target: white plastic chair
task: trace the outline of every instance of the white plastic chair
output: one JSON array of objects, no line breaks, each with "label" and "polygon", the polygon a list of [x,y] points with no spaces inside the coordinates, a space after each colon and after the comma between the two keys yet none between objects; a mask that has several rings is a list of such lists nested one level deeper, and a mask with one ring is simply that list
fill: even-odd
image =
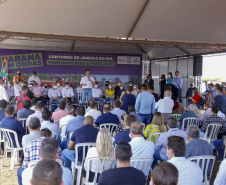
[{"label": "white plastic chair", "polygon": [[143,127],[143,131],[144,131],[146,126],[145,123],[141,123]]},{"label": "white plastic chair", "polygon": [[[203,172],[204,178],[204,180],[203,185],[210,185],[210,181],[211,177],[214,164],[216,157],[214,156],[209,155],[206,155],[202,156],[198,156],[190,157],[187,159],[193,162],[196,162],[200,167]],[[208,173],[207,175],[208,171],[210,165],[211,167],[209,177],[208,179]],[[212,163],[209,162],[213,161],[212,162]]]},{"label": "white plastic chair", "polygon": [[52,132],[52,138],[53,136],[56,140],[58,137],[58,132]]},{"label": "white plastic chair", "polygon": [[152,133],[149,135],[149,139],[151,142],[152,137],[154,139],[153,143],[157,143],[155,142],[159,139],[160,135],[164,133],[165,132],[154,132],[156,133]]},{"label": "white plastic chair", "polygon": [[172,114],[171,116],[176,118],[179,123],[180,119],[181,114]]},{"label": "white plastic chair", "polygon": [[118,125],[114,123],[103,123],[105,124],[101,124],[99,127],[99,129],[104,128],[110,129],[109,130],[110,132],[112,137],[113,137],[113,133],[118,127]]},{"label": "white plastic chair", "polygon": [[61,139],[63,142],[65,138],[66,140],[65,130],[66,132],[66,126],[68,125],[64,124],[66,125],[62,125],[61,130],[62,135],[62,139]]},{"label": "white plastic chair", "polygon": [[[201,139],[205,140],[211,144],[211,142],[217,139],[219,132],[222,126],[222,124],[212,123],[214,124],[208,124],[208,125],[205,132],[204,138],[199,137],[201,138],[199,139]],[[209,130],[211,130],[210,135],[208,135]]]},{"label": "white plastic chair", "polygon": [[[104,158],[101,160],[97,157],[94,157],[87,159],[87,161],[86,175],[82,180],[82,185],[97,185],[97,175],[102,173],[104,171],[110,169],[114,169],[116,166],[116,159],[114,157],[108,158]],[[92,182],[89,182],[89,179],[90,171],[94,171],[90,169],[94,169],[95,168],[94,172],[95,174],[94,178]]]},{"label": "white plastic chair", "polygon": [[186,121],[187,123],[187,127],[190,125],[197,125],[197,118],[191,117],[186,117],[188,118],[184,118],[182,122],[182,130],[184,130],[185,124]]},{"label": "white plastic chair", "polygon": [[[85,161],[86,155],[88,151],[89,148],[92,147],[96,146],[96,143],[80,143],[75,145],[75,162],[72,161],[71,167],[72,171],[72,182],[74,183],[76,171],[77,169],[77,176],[76,185],[80,185],[81,180],[82,168]],[[82,147],[83,154],[82,155],[82,161],[78,161],[78,148],[79,148]]]},{"label": "white plastic chair", "polygon": [[27,120],[27,118],[19,118],[21,119],[17,119],[21,122],[22,126],[26,129],[26,133],[27,135],[28,131],[26,124]]},{"label": "white plastic chair", "polygon": [[[2,135],[4,139],[4,154],[2,162],[2,167],[4,164],[4,160],[7,159],[7,152],[10,152],[7,150],[10,150],[11,154],[11,158],[10,169],[13,170],[14,166],[15,165],[13,164],[18,162],[19,155],[19,151],[24,149],[21,147],[20,147],[18,139],[17,134],[16,132],[8,129],[3,129],[4,128],[0,129],[0,130],[2,133]],[[12,135],[14,137],[15,141],[15,143],[13,143]]]},{"label": "white plastic chair", "polygon": [[55,119],[54,121],[54,125],[55,124],[59,126],[60,124],[60,120],[61,118],[57,119]]},{"label": "white plastic chair", "polygon": [[[0,147],[2,142],[3,143],[4,143],[4,139],[0,130]],[[1,121],[0,124],[1,126]],[[1,152],[1,148],[0,150]]]},{"label": "white plastic chair", "polygon": [[151,170],[151,166],[154,159],[152,158],[131,158],[130,165],[131,163],[131,166],[137,169],[142,171],[146,177],[146,181],[147,180],[149,173]]}]

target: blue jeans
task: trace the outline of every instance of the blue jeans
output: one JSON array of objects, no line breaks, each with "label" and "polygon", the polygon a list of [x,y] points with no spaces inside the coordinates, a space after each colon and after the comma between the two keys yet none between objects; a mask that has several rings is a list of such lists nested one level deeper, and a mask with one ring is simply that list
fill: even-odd
[{"label": "blue jeans", "polygon": [[67,142],[68,142],[66,139],[64,142],[63,140],[60,144],[60,147],[62,151],[63,151],[68,148]]},{"label": "blue jeans", "polygon": [[86,95],[87,97],[87,102],[91,99],[92,95],[92,89],[91,88],[89,89],[82,89],[82,102],[80,103],[84,104],[86,100]]},{"label": "blue jeans", "polygon": [[64,152],[62,153],[64,162],[65,162],[65,166],[71,170],[71,162],[74,161],[75,163],[75,151],[73,150],[66,149],[62,151]]},{"label": "blue jeans", "polygon": [[114,98],[107,97],[106,100],[106,101],[110,101],[111,104],[114,100]]},{"label": "blue jeans", "polygon": [[42,101],[42,105],[44,106],[47,102],[46,97],[45,99],[42,95],[39,99],[38,97],[38,101]]},{"label": "blue jeans", "polygon": [[155,150],[154,154],[153,155],[154,161],[153,159],[152,168],[153,170],[156,164],[157,164],[158,160],[162,160],[162,158],[161,158],[159,150]]},{"label": "blue jeans", "polygon": [[22,173],[25,169],[26,168],[19,167],[17,172],[18,180],[19,185],[22,185]]},{"label": "blue jeans", "polygon": [[213,143],[218,153],[221,158],[222,160],[223,158],[224,152],[223,148],[223,144],[224,140],[222,139],[216,139],[218,140],[214,140]]},{"label": "blue jeans", "polygon": [[[54,104],[55,103],[60,104],[60,98],[59,98],[56,100],[55,100],[51,98],[49,98],[50,100],[50,104]],[[57,108],[57,105],[51,105],[51,110],[54,110],[52,109]]]},{"label": "blue jeans", "polygon": [[200,104],[198,104],[200,103],[196,104],[197,108],[200,109]]},{"label": "blue jeans", "polygon": [[102,98],[94,98],[91,100],[96,101],[100,101],[100,108],[99,106],[100,110],[103,106],[104,103],[105,105],[106,100]]},{"label": "blue jeans", "polygon": [[143,114],[139,113],[139,115],[140,115],[142,119],[142,123],[145,123],[146,126],[150,124],[152,116],[152,114]]}]

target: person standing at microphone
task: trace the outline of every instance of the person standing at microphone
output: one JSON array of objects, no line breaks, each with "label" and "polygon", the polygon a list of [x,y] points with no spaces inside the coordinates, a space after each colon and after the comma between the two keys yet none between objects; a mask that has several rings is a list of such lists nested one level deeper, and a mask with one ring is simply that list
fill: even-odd
[{"label": "person standing at microphone", "polygon": [[80,84],[82,88],[82,104],[84,104],[86,99],[86,95],[87,97],[87,102],[91,99],[92,95],[92,90],[93,86],[95,83],[95,81],[93,77],[91,76],[90,75],[90,69],[87,69],[86,72],[86,76],[82,77],[80,83]]}]

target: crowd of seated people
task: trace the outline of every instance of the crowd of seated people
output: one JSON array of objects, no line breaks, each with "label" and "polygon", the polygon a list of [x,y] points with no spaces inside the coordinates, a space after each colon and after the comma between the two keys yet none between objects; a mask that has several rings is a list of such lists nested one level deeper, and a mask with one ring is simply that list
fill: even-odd
[{"label": "crowd of seated people", "polygon": [[[119,81],[115,90],[108,81],[103,92],[94,81],[94,86],[87,110],[83,104],[74,107],[75,97],[74,92],[69,83],[65,83],[65,87],[60,86],[59,82],[53,83],[51,88],[48,89],[48,93],[40,86],[35,73],[29,82],[33,87],[24,85],[20,74],[14,87],[21,92],[16,96],[18,107],[16,115],[14,109],[5,99],[0,99],[0,110],[1,128],[13,130],[17,133],[19,144],[24,147],[24,158],[21,166],[18,170],[18,180],[19,184],[25,184],[38,181],[37,177],[40,177],[40,182],[45,180],[47,184],[50,183],[43,173],[35,169],[43,168],[43,161],[52,165],[60,169],[54,173],[59,173],[58,177],[53,174],[53,178],[59,178],[54,184],[73,184],[72,179],[72,162],[75,162],[75,148],[76,144],[87,143],[96,143],[96,146],[86,151],[87,156],[84,162],[84,177],[87,173],[91,174],[89,181],[95,179],[95,171],[97,163],[93,163],[89,170],[87,164],[88,160],[95,156],[97,159],[112,158],[116,157],[117,163],[117,168],[110,169],[110,165],[105,164],[106,171],[102,172],[102,168],[97,170],[98,176],[96,180],[99,184],[145,184],[150,170],[145,170],[141,171],[136,169],[133,160],[143,158],[153,158],[153,162],[149,164],[153,170],[151,174],[150,184],[174,184],[188,182],[191,184],[202,184],[203,178],[203,174],[200,167],[188,159],[190,157],[208,155],[213,156],[213,147],[215,147],[219,155],[218,161],[223,161],[223,152],[224,140],[220,137],[211,143],[199,138],[204,136],[209,124],[213,123],[217,123],[222,125],[219,131],[219,136],[226,134],[226,128],[224,111],[221,97],[223,91],[217,87],[215,97],[210,99],[209,103],[206,103],[206,110],[200,124],[190,125],[184,124],[184,130],[181,129],[182,123],[185,118],[197,118],[200,113],[196,97],[192,96],[190,99],[191,103],[186,110],[176,101],[172,100],[172,91],[167,90],[162,93],[162,100],[155,92],[153,87],[150,88],[148,84],[153,82],[149,77],[147,84],[141,85],[141,92],[130,81],[127,88]],[[226,168],[225,159],[221,165],[216,180],[217,183],[225,181],[222,171]],[[52,112],[45,108],[45,99],[47,97],[57,104],[52,104]],[[110,127],[106,128],[100,128],[107,123],[116,125],[115,131],[110,132]],[[78,151],[78,161],[83,162],[82,155],[84,151],[80,148]],[[18,119],[21,118],[27,119],[25,129]],[[174,115],[174,111],[179,111],[180,117],[175,119]],[[35,161],[38,163],[33,166],[29,166],[29,161]],[[61,165],[55,162],[55,158],[61,161]],[[29,92],[35,97],[31,99],[27,92]],[[161,136],[152,135],[159,132]],[[168,178],[162,175],[167,172]],[[101,103],[98,111],[98,102]],[[197,93],[197,89],[191,88]],[[209,133],[205,134],[209,137]]]}]

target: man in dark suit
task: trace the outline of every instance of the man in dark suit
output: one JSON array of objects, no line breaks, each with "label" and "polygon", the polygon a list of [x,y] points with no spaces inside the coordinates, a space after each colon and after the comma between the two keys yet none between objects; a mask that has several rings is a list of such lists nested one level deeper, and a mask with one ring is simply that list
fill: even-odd
[{"label": "man in dark suit", "polygon": [[149,88],[150,87],[154,86],[154,80],[152,78],[151,74],[148,74],[147,76],[147,80],[146,78],[145,83],[148,83]]}]

